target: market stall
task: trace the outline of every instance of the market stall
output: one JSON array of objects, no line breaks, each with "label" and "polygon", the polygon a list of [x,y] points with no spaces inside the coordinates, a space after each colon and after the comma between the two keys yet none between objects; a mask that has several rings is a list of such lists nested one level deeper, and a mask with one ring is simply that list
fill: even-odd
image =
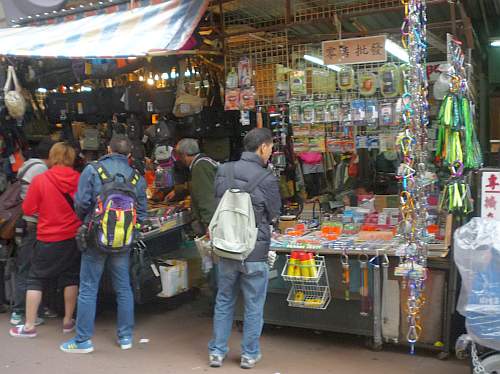
[{"label": "market stall", "polygon": [[[148,218],[141,226],[140,242],[133,251],[131,269],[136,302],[143,303],[155,300],[157,293],[166,298],[201,284],[200,262],[192,259],[193,255],[188,249],[179,252],[186,239],[184,231],[190,232],[191,210],[188,189],[188,171],[176,162],[173,148],[178,140],[184,137],[198,137],[211,131],[223,109],[217,106],[218,76],[221,70],[216,36],[212,33],[213,21],[200,22],[207,12],[208,1],[182,1],[148,2],[101,7],[72,14],[62,13],[45,20],[36,19],[26,26],[1,30],[3,64],[16,74],[16,88],[25,95],[26,109],[14,118],[9,117],[11,133],[2,128],[2,136],[12,142],[12,147],[4,152],[4,156],[27,154],[31,145],[47,136],[72,143],[80,152],[80,168],[104,155],[113,134],[125,134],[132,142],[132,154],[129,161],[147,180]],[[171,282],[181,282],[170,288],[164,282],[166,269],[175,270],[168,273]],[[175,189],[181,192],[173,199],[167,199],[167,194]],[[106,293],[112,289],[105,278],[102,291]],[[224,148],[218,155],[223,161],[227,156]],[[190,269],[190,277],[184,277]]]}]

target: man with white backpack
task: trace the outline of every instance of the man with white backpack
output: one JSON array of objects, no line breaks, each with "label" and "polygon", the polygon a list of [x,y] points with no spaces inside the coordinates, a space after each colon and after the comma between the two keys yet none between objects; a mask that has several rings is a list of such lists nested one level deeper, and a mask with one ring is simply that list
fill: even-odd
[{"label": "man with white backpack", "polygon": [[215,186],[216,199],[220,201],[209,227],[214,253],[220,257],[218,267],[218,290],[214,314],[213,337],[209,344],[209,363],[211,367],[221,367],[228,352],[228,342],[232,328],[235,304],[238,294],[242,292],[244,300],[244,309],[243,338],[241,346],[241,367],[247,369],[253,368],[262,357],[259,342],[263,324],[263,312],[267,291],[269,267],[267,262],[271,238],[271,222],[280,214],[281,200],[278,180],[266,167],[272,153],[273,139],[271,130],[259,128],[251,131],[244,138],[245,151],[239,161],[225,164],[219,167],[216,177]]}]

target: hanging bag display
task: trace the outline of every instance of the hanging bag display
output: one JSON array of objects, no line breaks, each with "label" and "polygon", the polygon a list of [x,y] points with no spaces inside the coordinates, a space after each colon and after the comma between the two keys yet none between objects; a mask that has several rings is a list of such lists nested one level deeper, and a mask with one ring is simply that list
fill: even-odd
[{"label": "hanging bag display", "polygon": [[185,87],[184,80],[184,76],[186,69],[186,62],[184,61],[179,64],[179,72],[180,80],[178,84],[177,91],[177,95],[174,106],[173,113],[176,117],[181,118],[194,115],[200,113],[203,109],[205,100],[203,98],[193,95],[187,93]]},{"label": "hanging bag display", "polygon": [[[6,82],[4,88],[5,96],[4,100],[9,113],[13,118],[19,119],[23,118],[26,108],[26,103],[24,98],[21,92],[21,87],[19,83],[13,66],[9,66],[8,69]],[[11,90],[11,85],[12,81],[14,85],[14,90]]]}]

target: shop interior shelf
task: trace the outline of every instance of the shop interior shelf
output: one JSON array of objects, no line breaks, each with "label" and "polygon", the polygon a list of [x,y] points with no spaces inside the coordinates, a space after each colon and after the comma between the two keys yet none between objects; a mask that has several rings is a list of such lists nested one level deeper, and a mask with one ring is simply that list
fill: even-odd
[{"label": "shop interior shelf", "polygon": [[330,290],[329,286],[323,286],[304,284],[293,284],[288,294],[287,300],[289,306],[294,307],[312,309],[318,309],[323,310],[327,308],[331,300]]},{"label": "shop interior shelf", "polygon": [[[296,264],[290,263],[291,256],[287,254],[287,258],[285,266],[284,266],[281,274],[284,280],[289,282],[296,283],[318,284],[325,270],[325,260],[324,256],[316,256],[314,260],[315,261],[315,265]],[[288,270],[296,266],[299,269],[301,274],[309,274],[313,273],[315,276],[300,276],[288,275]],[[290,272],[293,273],[293,270]]]}]

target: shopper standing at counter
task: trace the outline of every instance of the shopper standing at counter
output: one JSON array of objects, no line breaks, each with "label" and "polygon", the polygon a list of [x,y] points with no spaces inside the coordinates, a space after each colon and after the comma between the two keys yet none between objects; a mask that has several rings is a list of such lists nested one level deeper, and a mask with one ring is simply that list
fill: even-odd
[{"label": "shopper standing at counter", "polygon": [[192,205],[193,228],[197,236],[202,236],[206,234],[208,226],[216,209],[214,185],[215,177],[218,167],[218,163],[200,152],[198,143],[195,139],[185,138],[180,141],[177,145],[176,150],[179,160],[184,166],[189,168],[191,173],[191,184],[190,193],[192,201]]},{"label": "shopper standing at counter", "polygon": [[10,330],[10,336],[32,338],[37,336],[35,325],[39,306],[42,299],[42,291],[49,280],[57,279],[59,287],[64,289],[65,313],[63,324],[63,333],[71,333],[74,329],[74,323],[73,316],[78,292],[80,261],[80,252],[77,247],[75,239],[77,231],[81,223],[74,211],[73,200],[78,184],[79,175],[73,168],[76,156],[76,152],[71,145],[62,142],[54,144],[49,153],[49,170],[35,177],[32,181],[23,204],[23,211],[26,216],[38,215],[37,238],[27,281],[26,304],[26,321],[24,325],[18,325]]},{"label": "shopper standing at counter", "polygon": [[[245,150],[240,160],[234,163],[227,163],[220,167],[217,173],[215,185],[215,193],[216,199],[220,200],[228,189],[235,188],[249,193],[255,216],[255,221],[258,231],[256,244],[254,249],[244,261],[235,260],[220,257],[218,267],[218,290],[214,315],[213,337],[209,344],[209,363],[211,367],[220,367],[228,352],[228,342],[232,327],[236,302],[240,289],[244,299],[244,313],[242,349],[240,367],[247,369],[253,368],[262,357],[259,342],[263,324],[263,313],[267,290],[269,270],[268,257],[271,239],[271,222],[280,215],[281,199],[278,180],[273,174],[265,169],[272,153],[273,145],[273,138],[270,129],[257,128],[249,132],[244,139],[244,146]],[[243,232],[248,227],[241,227]]]},{"label": "shopper standing at counter", "polygon": [[[76,337],[61,345],[60,350],[69,353],[89,353],[93,351],[94,347],[91,340],[94,330],[97,296],[101,277],[107,261],[110,270],[113,287],[116,293],[117,307],[117,334],[118,344],[121,349],[130,349],[132,344],[134,321],[134,302],[130,279],[130,251],[126,250],[119,253],[108,254],[98,248],[95,242],[89,240],[82,256],[82,262],[80,276],[81,289],[78,298],[78,305],[76,327]],[[130,182],[136,179],[135,188],[135,196],[137,219],[139,223],[147,218],[146,184],[144,178],[138,176],[134,169],[129,166],[128,161],[131,151],[131,143],[125,135],[114,135],[110,142],[107,155],[99,159],[97,163],[89,165],[85,168],[81,176],[75,200],[76,211],[83,221],[87,223],[94,218],[94,213],[98,199],[102,197],[101,192],[105,190],[103,184],[109,182],[114,183],[115,177],[123,178]],[[119,218],[110,216],[106,220],[106,227],[114,221],[118,222]],[[112,231],[112,241],[117,240],[119,228],[117,223],[116,230]],[[121,239],[125,243],[122,232]]]}]

